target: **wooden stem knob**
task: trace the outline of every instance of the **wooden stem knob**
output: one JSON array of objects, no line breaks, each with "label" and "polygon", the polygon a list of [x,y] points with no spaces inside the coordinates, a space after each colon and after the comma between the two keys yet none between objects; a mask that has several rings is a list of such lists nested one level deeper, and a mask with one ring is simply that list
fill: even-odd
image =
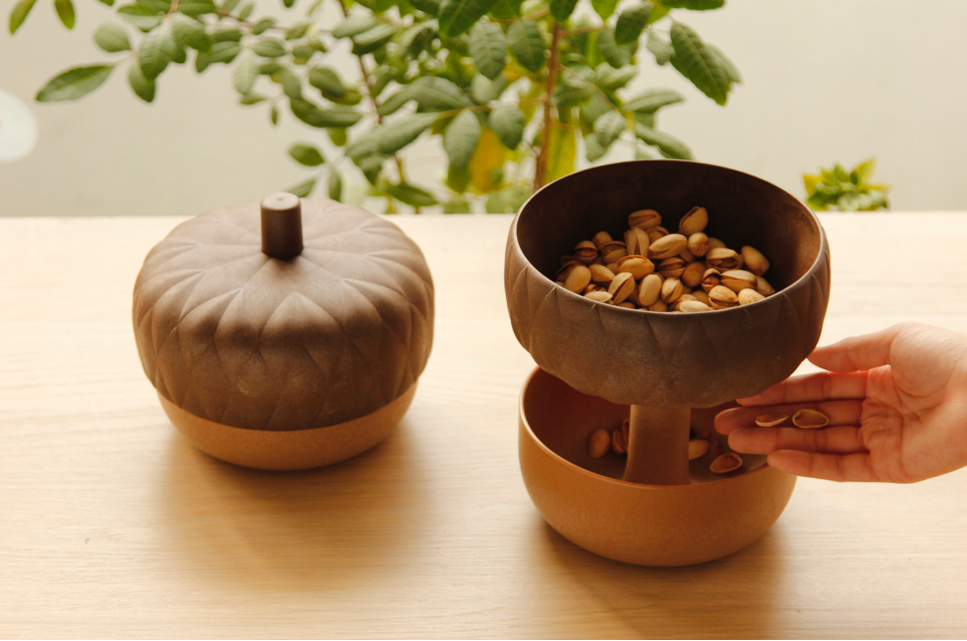
[{"label": "wooden stem knob", "polygon": [[261,203],[261,218],[262,252],[273,258],[285,259],[292,258],[300,254],[304,248],[303,243],[300,199],[291,193],[281,192],[267,196]]}]

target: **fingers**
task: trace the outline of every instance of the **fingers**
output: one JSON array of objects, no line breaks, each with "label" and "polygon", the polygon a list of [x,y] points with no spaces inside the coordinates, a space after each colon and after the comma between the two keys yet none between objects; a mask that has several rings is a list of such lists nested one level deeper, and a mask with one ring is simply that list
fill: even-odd
[{"label": "fingers", "polygon": [[768,454],[767,461],[770,466],[795,475],[835,481],[873,482],[879,480],[873,470],[868,452],[843,455],[787,450],[781,450]]},{"label": "fingers", "polygon": [[728,441],[730,448],[740,453],[757,454],[768,454],[781,450],[796,450],[806,452],[837,454],[850,454],[867,452],[857,426],[838,426],[828,428],[807,430],[796,428],[742,428],[734,430],[729,434]]},{"label": "fingers", "polygon": [[723,434],[729,434],[736,429],[745,428],[750,428],[766,430],[775,428],[760,428],[755,425],[755,418],[764,414],[785,414],[791,417],[800,409],[812,409],[823,413],[828,417],[830,426],[854,426],[860,424],[862,413],[862,401],[856,399],[819,402],[815,403],[797,403],[793,405],[774,405],[732,408],[721,412],[715,417],[715,430]]},{"label": "fingers", "polygon": [[752,397],[737,400],[743,406],[758,405],[772,405],[851,398],[864,398],[866,394],[867,372],[837,373],[822,372],[818,373],[790,378]]},{"label": "fingers", "polygon": [[851,372],[870,369],[889,364],[890,351],[894,341],[900,333],[910,328],[905,324],[899,324],[880,331],[865,335],[847,338],[832,345],[818,348],[808,357],[812,363],[826,370],[837,372]]}]

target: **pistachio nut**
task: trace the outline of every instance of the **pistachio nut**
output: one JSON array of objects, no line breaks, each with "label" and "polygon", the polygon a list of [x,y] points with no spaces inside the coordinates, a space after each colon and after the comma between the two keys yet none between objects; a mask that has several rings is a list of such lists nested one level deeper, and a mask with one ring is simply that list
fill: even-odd
[{"label": "pistachio nut", "polygon": [[711,267],[715,267],[727,270],[737,269],[741,267],[741,258],[734,250],[724,247],[709,250],[705,257],[707,265]]},{"label": "pistachio nut", "polygon": [[661,260],[678,255],[681,250],[684,249],[687,243],[687,238],[680,234],[669,234],[660,238],[652,243],[649,248],[649,254],[651,258]]},{"label": "pistachio nut", "polygon": [[782,414],[775,413],[771,414],[766,414],[755,417],[755,424],[761,427],[774,427],[780,425],[788,419],[788,415]]},{"label": "pistachio nut", "polygon": [[584,289],[582,293],[586,295],[592,292],[598,292],[602,291],[607,292],[607,287],[592,282]]},{"label": "pistachio nut", "polygon": [[776,290],[761,276],[757,276],[757,281],[756,290],[764,296],[769,296],[775,293]]},{"label": "pistachio nut", "polygon": [[629,301],[625,301],[616,305],[618,307],[620,307],[630,309],[637,309],[637,306],[633,303]]},{"label": "pistachio nut", "polygon": [[694,207],[682,218],[679,224],[679,232],[686,236],[703,231],[708,223],[708,215],[705,207]]},{"label": "pistachio nut", "polygon": [[829,422],[828,416],[818,411],[806,409],[801,409],[794,414],[792,418],[793,424],[797,427],[805,429],[812,429],[825,427]]},{"label": "pistachio nut", "polygon": [[695,299],[708,305],[709,303],[709,296],[703,289],[699,288],[693,290],[691,294]]},{"label": "pistachio nut", "polygon": [[673,303],[675,301],[682,295],[682,282],[677,278],[668,278],[662,283],[661,292],[661,300],[667,304]]},{"label": "pistachio nut", "polygon": [[693,288],[700,285],[706,271],[706,266],[700,262],[694,262],[687,265],[680,277],[685,285]]},{"label": "pistachio nut", "polygon": [[651,241],[646,230],[638,228],[634,228],[629,230],[626,236],[626,248],[629,254],[634,254],[647,256],[649,246]]},{"label": "pistachio nut", "polygon": [[693,291],[693,289],[683,284],[682,293],[684,295],[691,295]]},{"label": "pistachio nut", "polygon": [[706,304],[697,300],[688,300],[679,304],[679,310],[683,312],[690,313],[698,312],[713,311],[713,308]]},{"label": "pistachio nut", "polygon": [[574,250],[574,254],[582,263],[587,264],[591,263],[594,259],[598,257],[598,250],[592,241],[585,240],[578,243]]},{"label": "pistachio nut", "polygon": [[701,457],[705,455],[709,449],[709,442],[704,439],[693,439],[689,441],[688,452],[688,460],[691,461]]},{"label": "pistachio nut", "polygon": [[615,276],[618,272],[618,264],[617,262],[613,262],[605,265],[606,268],[609,269]]},{"label": "pistachio nut", "polygon": [[657,312],[666,312],[668,309],[668,305],[660,299],[653,304],[647,307],[648,311]]},{"label": "pistachio nut", "polygon": [[619,272],[612,281],[609,287],[608,292],[612,295],[614,303],[621,303],[629,297],[635,286],[635,282],[632,274],[625,272]]},{"label": "pistachio nut", "polygon": [[580,262],[576,256],[570,255],[562,255],[560,261],[561,266],[563,267],[574,261]]},{"label": "pistachio nut", "polygon": [[706,255],[709,249],[708,238],[706,234],[700,232],[689,236],[686,246],[687,250],[696,257],[701,257]]},{"label": "pistachio nut", "polygon": [[592,237],[592,242],[598,250],[599,250],[606,245],[612,241],[613,239],[609,233],[605,231],[600,231]]},{"label": "pistachio nut", "polygon": [[592,300],[603,303],[611,303],[613,299],[612,295],[608,291],[602,290],[596,290],[585,294],[585,297]]},{"label": "pistachio nut", "polygon": [[721,273],[717,270],[713,268],[709,268],[704,272],[701,284],[702,287],[706,293],[710,292],[715,287],[721,285]]},{"label": "pistachio nut", "polygon": [[639,280],[651,273],[655,271],[655,266],[649,259],[641,255],[629,255],[621,258],[618,262],[618,271],[631,273],[635,280]]},{"label": "pistachio nut", "polygon": [[725,309],[737,306],[738,302],[737,295],[730,289],[721,285],[712,288],[708,293],[710,306],[715,309]]},{"label": "pistachio nut", "polygon": [[687,248],[687,241],[686,243],[686,248],[681,250],[678,255],[680,257],[687,263],[692,263],[696,261],[697,257],[690,252]]},{"label": "pistachio nut", "polygon": [[670,277],[680,277],[686,269],[686,262],[679,256],[673,256],[673,257],[662,260],[657,267],[657,271],[667,278]]},{"label": "pistachio nut", "polygon": [[641,280],[637,302],[640,306],[647,307],[659,300],[662,286],[662,278],[656,274],[650,274]]},{"label": "pistachio nut", "polygon": [[710,471],[717,474],[723,474],[737,470],[742,466],[743,462],[741,457],[734,453],[729,452],[721,455],[714,459],[710,465]]},{"label": "pistachio nut", "polygon": [[562,281],[566,281],[567,277],[576,266],[583,266],[583,263],[575,259],[567,263],[562,266],[558,271],[556,275],[557,279]]},{"label": "pistachio nut", "polygon": [[717,248],[723,248],[727,247],[725,243],[721,240],[717,238],[711,237],[707,237],[707,243],[710,250]]},{"label": "pistachio nut", "polygon": [[721,284],[731,289],[737,293],[746,289],[754,289],[756,284],[756,276],[750,272],[736,269],[726,271],[721,274]]},{"label": "pistachio nut", "polygon": [[760,276],[768,270],[770,264],[763,254],[756,249],[750,246],[743,246],[741,252],[742,256],[747,270],[758,276]]},{"label": "pistachio nut", "polygon": [[612,431],[611,438],[612,436],[611,447],[614,452],[619,455],[623,455],[627,453],[627,444],[621,429],[619,428]]},{"label": "pistachio nut", "polygon": [[657,211],[650,209],[645,209],[634,212],[628,216],[628,223],[631,228],[639,228],[645,230],[653,228],[661,224],[661,216]]},{"label": "pistachio nut", "polygon": [[615,274],[604,265],[599,265],[593,264],[589,266],[592,282],[605,284],[610,283],[613,279]]},{"label": "pistachio nut", "polygon": [[650,244],[663,237],[669,234],[668,230],[663,227],[659,226],[647,230],[649,238],[649,244]]},{"label": "pistachio nut", "polygon": [[610,452],[611,446],[611,435],[606,429],[600,428],[595,430],[590,434],[587,447],[589,456],[595,459],[601,458]]},{"label": "pistachio nut", "polygon": [[627,254],[626,243],[619,241],[613,241],[603,247],[601,251],[602,259],[606,264],[616,262]]},{"label": "pistachio nut", "polygon": [[589,267],[582,265],[576,265],[571,268],[564,281],[565,283],[565,288],[573,292],[579,292],[585,288],[591,282],[591,273]]},{"label": "pistachio nut", "polygon": [[756,302],[765,298],[764,296],[754,289],[742,289],[738,294],[738,300],[740,305],[745,305]]}]

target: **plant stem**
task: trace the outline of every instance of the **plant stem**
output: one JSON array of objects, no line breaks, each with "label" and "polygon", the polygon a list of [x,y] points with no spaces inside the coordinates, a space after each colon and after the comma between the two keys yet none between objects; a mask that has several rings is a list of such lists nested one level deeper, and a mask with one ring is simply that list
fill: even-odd
[{"label": "plant stem", "polygon": [[562,31],[560,24],[555,20],[553,24],[552,41],[548,66],[548,74],[544,98],[543,113],[543,129],[541,145],[536,161],[534,180],[533,186],[535,191],[541,188],[545,182],[547,170],[549,148],[553,125],[551,103],[557,78],[559,51],[559,44]]}]

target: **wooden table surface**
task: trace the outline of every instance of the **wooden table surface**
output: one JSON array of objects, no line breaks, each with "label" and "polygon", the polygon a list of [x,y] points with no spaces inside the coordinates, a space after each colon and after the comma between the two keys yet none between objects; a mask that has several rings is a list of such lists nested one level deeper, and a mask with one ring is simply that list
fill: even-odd
[{"label": "wooden table surface", "polygon": [[[802,478],[782,518],[760,541],[725,559],[689,568],[653,569],[614,563],[575,547],[545,524],[526,494],[517,463],[517,404],[520,387],[534,363],[512,336],[502,286],[503,252],[510,216],[396,218],[426,254],[438,288],[435,346],[414,403],[400,426],[383,444],[351,461],[316,471],[268,474],[221,463],[192,448],[169,424],[137,358],[130,318],[131,289],[144,255],[180,218],[0,219],[0,637],[967,637],[967,470],[909,486],[839,484]],[[913,319],[967,332],[967,214],[823,215],[833,254],[833,288],[822,343]]]}]

